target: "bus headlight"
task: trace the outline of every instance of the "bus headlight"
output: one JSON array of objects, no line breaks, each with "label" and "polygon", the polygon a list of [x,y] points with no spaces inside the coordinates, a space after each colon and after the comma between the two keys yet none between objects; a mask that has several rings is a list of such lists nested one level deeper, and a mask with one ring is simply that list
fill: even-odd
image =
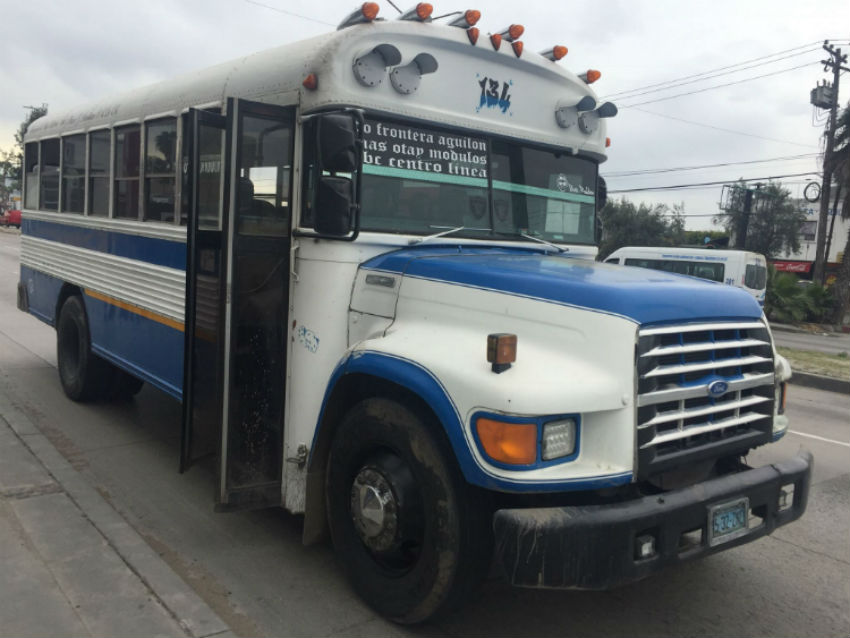
[{"label": "bus headlight", "polygon": [[541,456],[544,461],[551,460],[571,455],[575,451],[576,441],[576,420],[571,418],[549,422],[544,425],[541,446]]}]

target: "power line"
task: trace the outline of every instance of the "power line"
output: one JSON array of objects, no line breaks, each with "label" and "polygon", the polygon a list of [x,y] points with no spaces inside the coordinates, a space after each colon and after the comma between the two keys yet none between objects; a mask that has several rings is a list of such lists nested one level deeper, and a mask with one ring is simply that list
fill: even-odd
[{"label": "power line", "polygon": [[338,25],[317,19],[280,8],[262,3],[255,0],[245,0],[245,2],[251,4],[284,14],[320,24],[333,27],[335,28]]},{"label": "power line", "polygon": [[802,51],[774,59],[717,73],[707,75],[684,81],[674,81],[661,86],[657,85],[649,85],[656,88],[644,87],[648,89],[637,93],[638,89],[613,95],[613,99],[629,99],[648,94],[669,90],[683,86],[700,82],[772,64],[784,60],[814,52],[819,50],[819,47],[811,47]]},{"label": "power line", "polygon": [[800,173],[751,178],[737,178],[717,181],[686,184],[646,187],[623,189],[609,189],[608,193],[612,194],[621,193],[651,191],[674,190],[679,190],[705,186],[713,186],[739,182],[768,181],[790,177],[797,177],[809,175],[819,175],[815,172]]},{"label": "power line", "polygon": [[618,107],[622,109],[649,104],[695,94],[739,84],[792,71],[816,64],[820,64],[820,61],[815,61],[777,71],[730,82],[672,95],[627,105],[622,105]]},{"label": "power line", "polygon": [[738,161],[678,167],[647,169],[607,173],[605,177],[628,177],[632,176],[684,171],[731,166],[736,165],[743,165],[763,163],[779,161],[790,161],[819,156],[818,152],[798,155],[777,157],[754,160]]},{"label": "power line", "polygon": [[781,139],[763,136],[741,131],[725,128],[672,116],[648,110],[642,108],[634,107],[634,110],[644,113],[688,124],[720,131],[733,134],[771,141],[794,145],[806,148],[819,148],[819,146],[804,144]]},{"label": "power line", "polygon": [[653,84],[646,85],[627,90],[621,91],[611,94],[602,99],[619,98],[627,94],[652,88],[664,86],[668,86],[672,83],[678,82],[708,75],[718,72],[774,57],[802,49],[806,49],[822,43],[818,40],[774,53],[750,59],[734,64],[707,70],[699,73],[684,76]]}]

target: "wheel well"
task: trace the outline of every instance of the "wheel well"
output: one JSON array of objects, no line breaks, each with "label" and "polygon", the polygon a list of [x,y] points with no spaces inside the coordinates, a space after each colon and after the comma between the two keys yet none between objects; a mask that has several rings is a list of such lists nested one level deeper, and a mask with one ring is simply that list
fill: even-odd
[{"label": "wheel well", "polygon": [[380,377],[359,373],[345,375],[337,382],[326,404],[310,454],[308,469],[305,511],[304,542],[308,544],[326,537],[324,477],[332,441],[337,428],[345,415],[354,405],[365,399],[379,397],[396,400],[423,416],[423,421],[428,424],[444,452],[448,463],[456,468],[458,477],[463,477],[452,452],[452,447],[437,416],[428,404],[419,395],[405,387]]},{"label": "wheel well", "polygon": [[82,291],[78,286],[68,283],[64,283],[60,291],[55,308],[54,315],[54,326],[58,325],[59,315],[62,307],[67,299],[72,296],[78,296],[82,297]]}]

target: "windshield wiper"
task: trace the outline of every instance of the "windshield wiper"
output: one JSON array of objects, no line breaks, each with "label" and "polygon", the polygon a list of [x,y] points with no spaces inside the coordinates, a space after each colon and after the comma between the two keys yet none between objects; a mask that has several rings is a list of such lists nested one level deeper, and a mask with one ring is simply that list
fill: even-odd
[{"label": "windshield wiper", "polygon": [[529,234],[520,232],[518,235],[531,240],[548,246],[555,249],[560,253],[568,252],[569,249],[557,245],[541,238],[530,235]]},{"label": "windshield wiper", "polygon": [[455,233],[463,230],[484,231],[492,231],[488,228],[477,228],[462,226],[458,227],[436,226],[431,226],[431,228],[439,229],[440,228],[445,228],[445,231],[419,238],[416,238],[409,240],[409,245],[413,245],[418,244]]}]

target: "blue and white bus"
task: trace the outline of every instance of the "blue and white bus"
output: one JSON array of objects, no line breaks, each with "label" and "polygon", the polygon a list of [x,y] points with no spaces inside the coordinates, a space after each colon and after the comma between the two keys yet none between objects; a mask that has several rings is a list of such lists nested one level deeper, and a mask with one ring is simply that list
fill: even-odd
[{"label": "blue and white bus", "polygon": [[790,369],[776,351],[759,303],[739,289],[642,270],[595,263],[596,211],[602,199],[597,167],[606,158],[606,122],[618,109],[599,100],[591,87],[598,71],[572,72],[559,63],[567,48],[524,52],[519,24],[484,35],[472,10],[433,21],[424,2],[395,20],[376,20],[377,5],[364,3],[333,32],[39,119],[27,131],[19,307],[56,328],[60,382],[75,401],[130,397],[146,382],[184,403],[180,468],[212,453],[217,460],[217,504],[220,509],[279,506],[304,515],[305,543],[329,536],[357,592],[375,609],[400,623],[420,622],[459,603],[486,571],[495,556],[510,583],[522,586],[602,589],[642,578],[670,564],[741,545],[801,516],[805,508],[812,459],[806,452],[777,465],[749,469],[742,460],[752,448],[778,440],[788,428],[783,406]]}]

